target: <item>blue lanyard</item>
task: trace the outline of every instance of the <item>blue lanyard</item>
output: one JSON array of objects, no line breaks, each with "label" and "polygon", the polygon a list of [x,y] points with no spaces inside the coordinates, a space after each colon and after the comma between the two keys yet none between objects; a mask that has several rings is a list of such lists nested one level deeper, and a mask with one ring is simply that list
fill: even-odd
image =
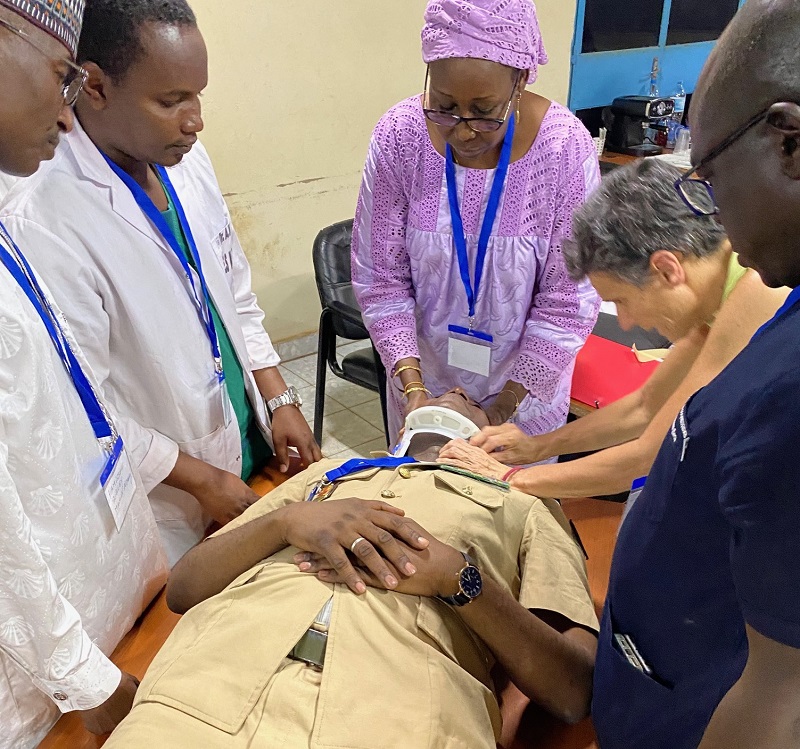
[{"label": "blue lanyard", "polygon": [[772,319],[763,325],[755,334],[752,340],[756,340],[758,338],[774,323],[790,311],[800,300],[800,286],[793,290],[787,298],[785,302]]},{"label": "blue lanyard", "polygon": [[101,441],[118,441],[116,433],[95,392],[79,363],[66,337],[57,317],[25,257],[11,238],[4,225],[0,222],[0,235],[14,251],[16,257],[12,256],[4,242],[0,242],[0,260],[23,291],[40,317],[65,368],[72,380],[91,424],[96,438]]},{"label": "blue lanyard", "polygon": [[306,501],[321,501],[329,496],[337,482],[349,476],[371,468],[393,468],[417,462],[414,458],[406,457],[400,458],[387,457],[374,459],[358,458],[349,460],[336,469],[331,470],[325,474],[322,480],[318,482],[309,495]]},{"label": "blue lanyard", "polygon": [[496,218],[510,163],[515,127],[515,121],[513,113],[510,118],[497,169],[494,178],[480,234],[476,262],[474,287],[471,280],[466,238],[458,200],[455,164],[452,149],[448,143],[446,147],[446,175],[453,233],[462,281],[465,288],[468,303],[470,324],[472,324],[476,315],[476,304],[484,270],[489,241]]},{"label": "blue lanyard", "polygon": [[209,338],[217,376],[221,384],[225,378],[216,329],[211,311],[211,298],[202,268],[201,258],[183,207],[165,169],[160,166],[154,166],[171,201],[175,208],[189,248],[201,286],[201,296],[195,287],[192,269],[182,249],[178,239],[170,228],[165,218],[139,184],[107,156],[103,154],[108,165],[130,190],[136,202],[151,222],[159,231],[179,261],[189,281],[200,317]]},{"label": "blue lanyard", "polygon": [[374,459],[358,458],[349,460],[343,464],[338,468],[326,473],[325,477],[328,482],[332,483],[348,476],[370,468],[396,468],[403,465],[417,462],[416,459],[408,457],[398,458],[387,457]]}]

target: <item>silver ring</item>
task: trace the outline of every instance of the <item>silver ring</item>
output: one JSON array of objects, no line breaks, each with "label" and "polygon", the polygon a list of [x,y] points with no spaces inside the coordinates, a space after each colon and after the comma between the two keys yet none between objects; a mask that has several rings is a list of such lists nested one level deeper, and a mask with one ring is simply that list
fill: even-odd
[{"label": "silver ring", "polygon": [[351,553],[355,554],[355,549],[359,543],[366,541],[366,539],[362,537],[357,537],[351,545],[350,548]]}]

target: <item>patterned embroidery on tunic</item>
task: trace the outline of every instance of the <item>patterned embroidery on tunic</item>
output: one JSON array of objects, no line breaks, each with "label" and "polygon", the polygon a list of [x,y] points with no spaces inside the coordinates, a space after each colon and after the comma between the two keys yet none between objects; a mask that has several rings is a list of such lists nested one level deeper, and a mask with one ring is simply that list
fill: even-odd
[{"label": "patterned embroidery on tunic", "polygon": [[[588,284],[575,284],[568,276],[562,254],[562,242],[571,231],[571,215],[595,185],[587,183],[587,176],[599,171],[583,168],[595,156],[589,134],[570,111],[554,103],[545,117],[535,144],[524,157],[511,165],[504,193],[485,277],[508,279],[508,288],[482,289],[479,301],[492,316],[488,322],[504,347],[515,339],[519,358],[511,369],[516,377],[549,407],[546,417],[541,404],[532,406],[526,418],[543,426],[553,419],[562,424],[567,412],[571,363],[594,325],[600,302]],[[382,118],[374,131],[357,211],[353,243],[353,284],[368,327],[387,369],[402,358],[420,355],[419,350],[435,348],[437,357],[446,357],[446,342],[419,339],[420,325],[431,325],[431,311],[419,307],[418,297],[428,295],[441,309],[434,326],[438,336],[453,321],[446,318],[465,314],[460,281],[451,288],[448,281],[459,271],[452,257],[441,257],[412,242],[431,242],[447,252],[452,242],[444,176],[444,161],[431,142],[418,96],[399,103]],[[494,171],[458,168],[461,210],[466,232],[476,243]],[[527,267],[535,280],[532,297],[523,298],[518,280]],[[439,385],[486,388],[466,373],[458,381]],[[429,282],[424,295],[414,288],[413,277]],[[530,255],[532,265],[519,268],[520,258]],[[492,382],[496,394],[504,383]],[[423,362],[423,369],[430,372],[432,362]],[[447,362],[432,367],[439,373]],[[518,340],[520,323],[527,321]]]}]

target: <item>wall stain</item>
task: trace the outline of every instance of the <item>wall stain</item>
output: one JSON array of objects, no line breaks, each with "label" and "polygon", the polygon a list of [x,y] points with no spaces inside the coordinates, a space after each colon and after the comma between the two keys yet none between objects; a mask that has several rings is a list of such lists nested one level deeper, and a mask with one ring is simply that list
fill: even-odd
[{"label": "wall stain", "polygon": [[296,185],[302,185],[309,184],[330,178],[323,176],[322,177],[310,178],[293,182],[287,183],[278,184],[277,187],[282,188],[290,187]]}]

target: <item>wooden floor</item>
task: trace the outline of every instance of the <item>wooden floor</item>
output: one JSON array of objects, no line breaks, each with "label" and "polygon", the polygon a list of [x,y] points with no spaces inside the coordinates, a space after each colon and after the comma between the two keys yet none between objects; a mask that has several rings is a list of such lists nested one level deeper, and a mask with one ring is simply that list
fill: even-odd
[{"label": "wooden floor", "polygon": [[[622,505],[596,500],[565,500],[564,507],[566,514],[574,521],[589,556],[589,578],[595,604],[600,610],[606,594],[612,553],[622,509]],[[122,669],[141,679],[151,661],[174,627],[179,617],[168,610],[162,593],[120,644],[111,659]],[[566,727],[531,706],[525,713],[516,741],[507,749],[598,749],[589,720],[575,727]],[[92,736],[83,729],[80,719],[74,714],[67,714],[59,721],[48,736],[40,745],[40,749],[95,749],[104,745],[105,738]],[[276,469],[268,468],[253,484],[253,488],[262,495],[287,480]]]}]

